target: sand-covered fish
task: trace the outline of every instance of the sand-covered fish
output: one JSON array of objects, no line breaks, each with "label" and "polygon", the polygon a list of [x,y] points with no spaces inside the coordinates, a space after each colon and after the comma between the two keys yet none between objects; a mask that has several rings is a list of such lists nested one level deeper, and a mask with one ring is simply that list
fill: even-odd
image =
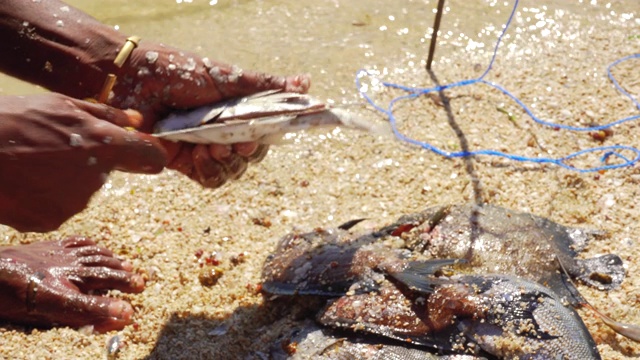
[{"label": "sand-covered fish", "polygon": [[[441,210],[437,216],[423,214],[404,217],[393,225],[362,235],[355,235],[347,231],[348,226],[332,230],[318,229],[308,233],[287,235],[281,240],[276,250],[266,261],[263,271],[263,288],[268,294],[285,295],[322,296],[330,299],[327,307],[318,313],[318,321],[326,326],[351,330],[356,334],[373,334],[425,347],[437,353],[448,352],[469,353],[490,358],[556,358],[552,354],[558,354],[568,359],[600,359],[597,350],[583,323],[572,308],[564,307],[561,298],[552,290],[538,284],[534,279],[505,274],[491,275],[487,272],[474,275],[463,274],[470,265],[455,259],[425,259],[425,250],[418,246],[406,246],[414,233],[427,223],[433,225],[443,219]],[[454,265],[458,276],[439,276],[444,265]],[[536,273],[539,278],[551,278],[550,273],[558,274],[557,266]],[[533,247],[529,252],[534,257],[536,251]],[[502,223],[510,222],[508,215]],[[487,247],[486,251],[494,251],[492,247]],[[528,231],[538,231],[535,227]]]},{"label": "sand-covered fish", "polygon": [[355,336],[347,337],[328,328],[319,326],[311,320],[305,320],[282,336],[273,345],[269,354],[271,360],[345,360],[351,359],[366,360],[486,360],[486,358],[469,355],[442,355],[434,354],[420,347],[400,346],[391,342],[365,336]]},{"label": "sand-covered fish", "polygon": [[504,275],[468,275],[445,277],[432,277],[443,262],[432,264],[427,261],[413,263],[400,272],[389,275],[400,283],[388,282],[381,284],[379,291],[343,296],[329,302],[328,307],[318,314],[318,321],[324,325],[361,332],[372,333],[432,348],[436,351],[467,353],[490,356],[501,359],[546,359],[591,360],[601,359],[596,345],[581,319],[573,308],[564,306],[560,298],[551,290],[539,284],[519,277]]},{"label": "sand-covered fish", "polygon": [[381,231],[389,235],[401,237],[409,249],[437,258],[464,258],[469,264],[466,271],[476,274],[498,273],[516,275],[547,285],[563,298],[575,305],[584,301],[573,285],[564,278],[564,271],[584,283],[602,290],[616,289],[622,283],[625,273],[622,261],[616,254],[607,254],[587,259],[578,258],[579,253],[595,238],[606,235],[602,232],[564,226],[545,218],[492,205],[463,204],[431,207],[422,212],[404,216]]},{"label": "sand-covered fish", "polygon": [[392,130],[388,123],[376,122],[364,119],[350,112],[346,108],[328,105],[307,94],[292,93],[272,90],[245,97],[188,110],[175,112],[157,123],[154,132],[154,136],[168,140],[202,144],[229,144],[243,142],[257,142],[267,144],[277,144],[282,142],[283,135],[309,129],[344,127],[366,131],[376,135],[391,136]]}]

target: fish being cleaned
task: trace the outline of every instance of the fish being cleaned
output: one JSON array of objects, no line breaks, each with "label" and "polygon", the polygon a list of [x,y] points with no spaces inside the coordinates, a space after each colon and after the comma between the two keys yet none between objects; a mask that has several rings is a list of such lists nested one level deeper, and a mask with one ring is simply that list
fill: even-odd
[{"label": "fish being cleaned", "polygon": [[168,140],[202,144],[229,144],[243,142],[257,142],[265,144],[277,144],[282,142],[283,134],[324,127],[332,128],[343,127],[367,131],[376,135],[393,135],[392,130],[388,123],[368,121],[350,113],[346,109],[328,105],[306,94],[293,93],[272,90],[225,102],[217,103],[186,111],[175,112],[157,123],[154,132],[154,136]]}]

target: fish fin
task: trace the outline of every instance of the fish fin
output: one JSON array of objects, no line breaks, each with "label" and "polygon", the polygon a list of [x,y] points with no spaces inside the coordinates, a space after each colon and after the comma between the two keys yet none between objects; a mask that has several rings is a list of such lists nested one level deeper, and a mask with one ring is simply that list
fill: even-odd
[{"label": "fish fin", "polygon": [[552,273],[547,276],[541,278],[538,282],[543,285],[549,288],[561,298],[568,302],[572,306],[576,308],[586,301],[579,292],[567,274],[563,273]]},{"label": "fish fin", "polygon": [[581,270],[578,278],[589,285],[597,288],[601,290],[610,290],[619,287],[625,276],[624,266],[620,257],[614,254],[608,254],[588,259],[581,259],[577,260],[578,266]]},{"label": "fish fin", "polygon": [[442,267],[461,263],[466,261],[462,259],[432,259],[434,260],[420,261],[416,261],[410,262],[404,270],[397,272],[387,272],[391,277],[403,284],[412,290],[423,293],[432,293],[434,285],[441,285],[451,282],[447,279],[442,279],[432,276]]},{"label": "fish fin", "polygon": [[386,122],[378,122],[363,118],[344,109],[334,108],[328,110],[338,118],[342,125],[348,128],[359,129],[384,138],[393,138],[394,136],[393,129],[390,123]]},{"label": "fish fin", "polygon": [[340,229],[343,230],[349,230],[356,225],[361,222],[367,219],[363,218],[360,218],[358,219],[354,219],[346,222],[337,227]]}]

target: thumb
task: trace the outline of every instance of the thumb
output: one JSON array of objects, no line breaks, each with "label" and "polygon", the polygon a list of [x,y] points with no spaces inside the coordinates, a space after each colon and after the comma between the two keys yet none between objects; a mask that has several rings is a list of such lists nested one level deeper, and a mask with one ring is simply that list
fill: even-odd
[{"label": "thumb", "polygon": [[140,127],[143,123],[143,115],[139,112],[135,110],[131,109],[125,109],[127,110],[123,110],[123,112],[126,116],[126,120],[125,121],[129,124],[122,124],[124,125],[118,124],[119,125],[125,127],[132,127],[137,129],[141,128]]}]

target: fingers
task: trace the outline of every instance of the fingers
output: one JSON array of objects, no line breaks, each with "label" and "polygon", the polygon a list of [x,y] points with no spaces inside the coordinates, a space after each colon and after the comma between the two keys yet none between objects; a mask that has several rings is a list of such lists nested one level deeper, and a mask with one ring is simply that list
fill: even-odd
[{"label": "fingers", "polygon": [[114,169],[117,170],[134,173],[153,174],[161,172],[167,164],[168,160],[167,152],[158,139],[150,135],[133,131],[122,130],[120,134],[113,137],[114,152],[113,156],[116,161]]},{"label": "fingers", "polygon": [[58,312],[58,314],[64,314],[64,318],[57,321],[57,323],[76,327],[88,325],[93,325],[95,331],[101,333],[113,330],[120,330],[132,322],[132,317],[134,312],[132,307],[128,302],[118,299],[92,295],[77,293],[67,302],[68,309],[65,313]]},{"label": "fingers", "polygon": [[232,146],[228,145],[218,144],[212,144],[210,145],[209,146],[209,152],[212,158],[219,160],[223,159],[231,155],[233,150]]},{"label": "fingers", "polygon": [[247,157],[251,156],[258,148],[259,144],[255,142],[246,142],[242,143],[239,143],[233,144],[233,150],[235,150],[238,154],[242,156]]},{"label": "fingers", "polygon": [[124,270],[128,271],[131,270],[129,265],[121,260],[107,255],[100,255],[96,254],[96,255],[79,256],[72,264],[79,266],[92,267],[105,267],[110,269],[119,270]]},{"label": "fingers", "polygon": [[194,145],[183,143],[174,158],[167,166],[172,169],[177,170],[206,187],[211,188],[216,188],[221,186],[228,180],[235,180],[241,177],[246,170],[249,162],[257,162],[263,159],[266,155],[268,151],[268,146],[251,142],[249,143],[238,143],[231,146],[218,144],[206,145]]},{"label": "fingers", "polygon": [[132,110],[120,110],[104,104],[94,103],[87,101],[75,100],[75,105],[79,108],[99,119],[105,120],[120,127],[132,127],[136,128],[141,124],[142,118],[139,112]]},{"label": "fingers", "polygon": [[61,279],[44,279],[42,283],[36,284],[28,312],[21,317],[20,322],[47,326],[53,324],[77,327],[88,325],[93,325],[95,330],[99,332],[118,330],[131,323],[133,309],[130,304],[123,300],[100,296],[81,293],[72,283]]},{"label": "fingers", "polygon": [[139,275],[128,271],[120,270],[116,270],[114,266],[121,266],[121,261],[117,264],[113,262],[114,258],[96,257],[84,258],[88,261],[93,261],[97,264],[103,264],[112,262],[113,268],[105,267],[80,267],[70,271],[69,278],[82,292],[86,292],[90,290],[106,290],[115,289],[129,293],[138,293],[144,290],[144,279]]},{"label": "fingers", "polygon": [[223,164],[213,159],[207,146],[203,145],[196,145],[193,151],[192,156],[195,171],[192,173],[192,177],[202,185],[209,188],[217,188],[223,185],[227,179],[227,172]]},{"label": "fingers", "polygon": [[254,142],[249,142],[245,143],[237,143],[232,146],[235,152],[244,157],[250,162],[254,162],[253,163],[261,161],[267,154],[269,149],[269,146],[265,144],[261,144]]},{"label": "fingers", "polygon": [[100,296],[81,294],[77,294],[67,303],[71,307],[66,313],[64,318],[56,323],[78,327],[89,325],[93,325],[96,332],[101,333],[114,330],[120,330],[132,322],[132,318],[134,311],[131,305],[127,302],[123,300]]},{"label": "fingers", "polygon": [[86,237],[80,236],[72,236],[66,238],[62,240],[60,240],[60,244],[65,248],[74,248],[78,247],[91,246],[96,244],[94,241]]},{"label": "fingers", "polygon": [[264,144],[260,144],[257,148],[252,154],[247,157],[247,160],[252,163],[256,163],[262,161],[267,155],[269,150],[269,146]]},{"label": "fingers", "polygon": [[113,252],[110,250],[100,246],[95,245],[91,246],[84,246],[71,249],[68,254],[75,257],[80,257],[93,256],[97,255],[110,257],[113,258]]},{"label": "fingers", "polygon": [[285,87],[285,91],[290,92],[303,93],[307,93],[310,87],[311,83],[310,74],[306,74],[304,75],[296,75],[287,77],[285,81],[286,83]]},{"label": "fingers", "polygon": [[[124,128],[134,128],[142,125],[142,115],[134,110],[120,110],[106,105],[76,100],[76,106],[98,119],[107,121],[109,123],[97,124],[93,128],[89,129],[91,138],[102,146],[105,152],[110,152],[106,161],[113,164],[113,169],[135,173],[146,173],[151,174],[161,172],[168,160],[168,153],[158,139],[149,135]],[[96,158],[96,162],[105,161],[105,159]]]},{"label": "fingers", "polygon": [[209,73],[220,94],[225,98],[230,98],[244,96],[262,91],[271,90],[282,90],[292,92],[306,93],[310,86],[310,77],[307,75],[299,75],[286,77],[267,74],[259,72],[245,71],[237,67],[224,64],[213,64],[208,67]]}]

